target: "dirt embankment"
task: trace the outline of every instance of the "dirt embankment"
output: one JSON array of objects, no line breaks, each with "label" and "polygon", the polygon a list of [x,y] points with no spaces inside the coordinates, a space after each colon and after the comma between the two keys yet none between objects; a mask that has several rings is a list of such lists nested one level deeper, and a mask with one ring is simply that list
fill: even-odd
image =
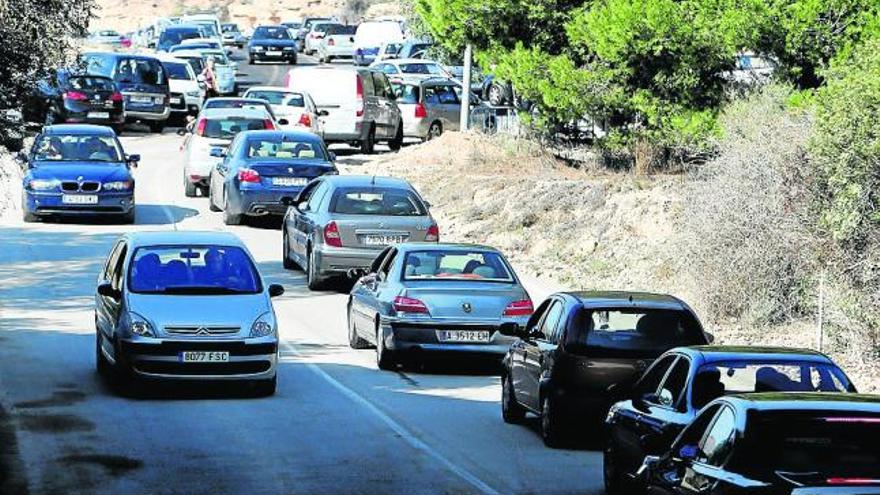
[{"label": "dirt embankment", "polygon": [[20,210],[20,199],[18,195],[19,188],[15,184],[22,180],[22,171],[20,162],[15,159],[13,154],[9,153],[5,148],[0,147],[0,218],[19,214]]},{"label": "dirt embankment", "polygon": [[[561,163],[532,144],[501,137],[491,138],[475,134],[446,133],[441,138],[420,146],[409,147],[394,155],[381,155],[366,163],[340,166],[345,173],[392,175],[408,178],[434,206],[443,240],[482,243],[501,248],[519,268],[570,289],[611,289],[649,291],[673,294],[691,303],[720,343],[748,344],[816,348],[815,323],[805,320],[758,328],[743,321],[720,320],[700,306],[699,287],[679,273],[681,249],[677,226],[683,203],[687,175],[659,175],[641,177],[626,173],[575,170]],[[863,392],[880,390],[877,380],[878,363],[833,347],[823,349],[841,364]]]}]

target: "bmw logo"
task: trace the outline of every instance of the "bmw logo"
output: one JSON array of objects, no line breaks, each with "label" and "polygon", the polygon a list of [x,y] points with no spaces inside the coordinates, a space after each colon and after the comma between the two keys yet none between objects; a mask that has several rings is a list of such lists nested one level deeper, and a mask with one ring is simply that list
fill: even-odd
[{"label": "bmw logo", "polygon": [[472,309],[472,305],[470,303],[466,302],[463,302],[461,306],[463,311],[466,313],[471,313]]}]

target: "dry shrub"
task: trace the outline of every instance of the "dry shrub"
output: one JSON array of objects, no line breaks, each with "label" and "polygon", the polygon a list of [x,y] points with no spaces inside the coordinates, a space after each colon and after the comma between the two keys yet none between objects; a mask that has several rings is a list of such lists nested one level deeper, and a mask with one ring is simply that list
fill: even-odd
[{"label": "dry shrub", "polygon": [[814,286],[809,280],[813,272],[818,249],[810,209],[810,185],[805,148],[811,132],[811,122],[807,115],[785,109],[786,91],[772,86],[764,92],[732,105],[721,119],[727,134],[718,144],[719,154],[715,159],[695,171],[684,192],[685,199],[679,226],[680,266],[698,296],[702,307],[716,317],[748,317],[750,321],[778,321],[804,313],[805,289]]}]

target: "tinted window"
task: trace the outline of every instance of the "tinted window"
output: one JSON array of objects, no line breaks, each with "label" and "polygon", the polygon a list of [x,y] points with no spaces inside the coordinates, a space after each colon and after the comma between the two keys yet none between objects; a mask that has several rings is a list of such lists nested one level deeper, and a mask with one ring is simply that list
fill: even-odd
[{"label": "tinted window", "polygon": [[404,268],[404,280],[465,280],[513,282],[510,270],[499,253],[488,251],[478,251],[472,252],[456,251],[427,250],[407,253]]},{"label": "tinted window", "polygon": [[350,25],[331,25],[326,32],[327,36],[336,35],[355,35],[357,27]]},{"label": "tinted window", "polygon": [[317,23],[312,26],[312,31],[315,32],[326,32],[328,28],[332,27],[335,24],[327,23]]},{"label": "tinted window", "polygon": [[342,214],[365,215],[402,216],[423,216],[427,214],[423,204],[411,190],[395,188],[366,187],[362,188],[346,188],[338,190],[335,194],[331,203],[330,211]]},{"label": "tinted window", "polygon": [[208,119],[204,127],[204,131],[200,135],[211,138],[231,138],[241,131],[250,130],[263,130],[267,128],[267,121],[263,119],[229,118],[218,118],[214,119]]},{"label": "tinted window", "polygon": [[239,28],[237,25],[233,24],[224,24],[221,26],[223,33],[235,33],[239,32]]},{"label": "tinted window", "polygon": [[157,60],[145,59],[121,58],[117,64],[115,74],[115,81],[125,83],[138,83],[156,85],[162,85],[166,84],[165,73],[161,64]]},{"label": "tinted window", "polygon": [[252,90],[254,91],[248,91],[246,96],[249,98],[261,99],[266,101],[271,104],[278,105],[282,103],[285,97],[291,93],[280,91]]},{"label": "tinted window", "polygon": [[78,76],[76,77],[72,77],[67,81],[67,86],[73,89],[79,90],[98,91],[115,91],[115,86],[112,80],[98,77]]},{"label": "tinted window", "polygon": [[652,394],[656,393],[661,382],[664,378],[670,367],[676,361],[676,356],[671,355],[663,358],[650,367],[649,369],[636,385],[636,390],[639,395]]},{"label": "tinted window", "polygon": [[420,90],[419,86],[410,84],[396,83],[391,82],[391,86],[398,103],[403,104],[415,104],[419,102],[419,96]]},{"label": "tinted window", "polygon": [[241,248],[233,246],[215,246],[159,246],[138,248],[134,254],[129,272],[129,287],[132,292],[145,293],[189,294],[197,295],[221,294],[257,293],[262,291],[260,279],[255,267],[248,256]]},{"label": "tinted window", "polygon": [[562,316],[564,307],[562,303],[555,301],[548,311],[539,329],[540,332],[544,334],[544,339],[556,343],[556,331],[559,321]]},{"label": "tinted window", "polygon": [[431,86],[425,88],[425,102],[431,104],[459,104],[460,101],[454,86],[449,86],[445,85],[443,86]]},{"label": "tinted window", "polygon": [[671,407],[679,407],[686,388],[685,389],[690,368],[688,359],[680,358],[673,367],[661,386],[658,395],[658,403],[664,406]]},{"label": "tinted window", "polygon": [[722,466],[730,455],[736,431],[735,416],[732,410],[728,407],[724,407],[716,417],[716,419],[699,445],[700,450],[697,457],[697,460],[716,466]]},{"label": "tinted window", "polygon": [[192,39],[201,37],[201,34],[198,29],[192,28],[194,29],[180,30],[167,30],[160,35],[159,44],[166,46],[175,45],[186,39]]},{"label": "tinted window", "polygon": [[168,75],[169,79],[176,80],[191,80],[190,74],[187,69],[187,64],[181,63],[177,63],[163,62],[163,65]]},{"label": "tinted window", "polygon": [[399,64],[398,66],[401,72],[405,74],[420,74],[441,75],[445,75],[445,73],[438,64],[420,63],[407,63],[405,64]]},{"label": "tinted window", "polygon": [[697,321],[690,312],[685,311],[658,309],[590,309],[582,308],[575,321],[575,332],[570,332],[569,343],[574,347],[581,347],[595,355],[625,357],[653,357],[673,347],[700,344],[705,344],[705,338]]},{"label": "tinted window", "polygon": [[291,39],[290,38],[288,30],[284,27],[267,27],[258,27],[253,34],[253,39],[285,40]]},{"label": "tinted window", "polygon": [[294,158],[307,159],[314,159],[325,160],[326,158],[323,148],[318,141],[304,140],[286,137],[282,138],[261,138],[248,140],[246,153],[249,158],[267,158],[290,159]]},{"label": "tinted window", "polygon": [[66,135],[53,134],[40,137],[34,148],[36,160],[44,161],[63,162],[82,161],[116,163],[122,162],[122,152],[115,138],[110,136],[80,135],[76,134]]}]

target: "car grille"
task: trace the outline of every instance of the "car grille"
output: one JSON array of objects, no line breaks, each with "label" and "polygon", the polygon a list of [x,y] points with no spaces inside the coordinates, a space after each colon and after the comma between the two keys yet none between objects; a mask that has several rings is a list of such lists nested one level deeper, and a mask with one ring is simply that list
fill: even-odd
[{"label": "car grille", "polygon": [[167,340],[158,344],[129,342],[123,341],[121,345],[123,352],[140,355],[163,356],[175,356],[184,351],[228,351],[234,356],[269,355],[277,352],[277,344],[272,343],[258,344],[247,344],[241,340],[225,341],[199,341]]},{"label": "car grille", "polygon": [[[187,108],[187,104],[184,95],[181,93],[171,93],[170,97],[171,105],[170,105],[172,109],[178,109],[178,110]],[[176,98],[179,103],[173,103]]]},{"label": "car grille", "polygon": [[270,369],[271,363],[267,361],[245,361],[222,363],[182,363],[162,361],[139,361],[134,364],[135,370],[145,373],[187,376],[214,375],[239,375],[263,373]]},{"label": "car grille", "polygon": [[62,191],[67,192],[96,192],[100,190],[100,182],[86,181],[81,183],[73,181],[63,181],[61,184]]},{"label": "car grille", "polygon": [[236,334],[240,331],[240,327],[234,326],[166,326],[165,331],[170,334],[177,335],[213,336],[220,335],[229,335]]}]

